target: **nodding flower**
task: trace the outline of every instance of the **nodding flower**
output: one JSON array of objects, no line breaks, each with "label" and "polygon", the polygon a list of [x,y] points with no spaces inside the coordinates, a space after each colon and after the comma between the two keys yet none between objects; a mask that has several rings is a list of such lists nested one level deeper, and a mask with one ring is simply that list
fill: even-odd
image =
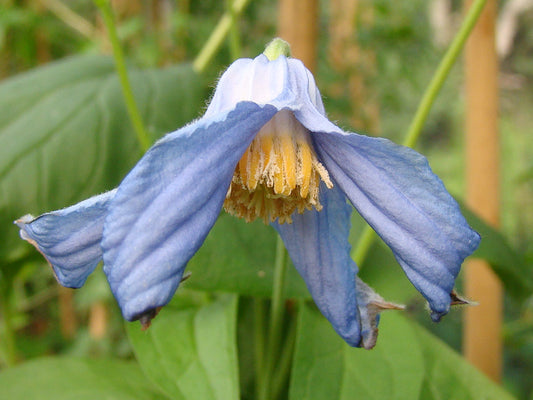
[{"label": "nodding flower", "polygon": [[454,295],[453,287],[462,263],[478,246],[481,237],[468,226],[457,204],[421,154],[387,140],[344,131],[328,120],[313,76],[300,61],[269,48],[255,59],[237,59],[221,77],[209,106],[201,118],[165,136],[153,145],[115,190],[91,198],[73,206],[34,217],[27,215],[16,221],[21,230],[21,237],[34,245],[50,263],[59,282],[67,287],[80,287],[101,260],[111,288],[125,318],[147,325],[158,309],[169,302],[181,281],[187,263],[201,246],[223,207],[230,214],[248,221],[260,219],[274,227],[282,238],[294,265],[304,280],[317,306],[339,335],[351,346],[371,348],[375,345],[380,310],[399,307],[385,301],[357,277],[357,267],[350,257],[349,231],[351,214],[354,207],[391,249],[408,278],[428,302],[432,318],[437,321],[448,312]]}]

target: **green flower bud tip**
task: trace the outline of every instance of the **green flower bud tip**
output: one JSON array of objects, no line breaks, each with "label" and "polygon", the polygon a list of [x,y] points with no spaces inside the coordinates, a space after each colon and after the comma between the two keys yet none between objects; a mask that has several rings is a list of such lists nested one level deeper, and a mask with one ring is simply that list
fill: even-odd
[{"label": "green flower bud tip", "polygon": [[277,59],[280,55],[284,55],[288,58],[291,54],[291,52],[289,43],[280,38],[275,38],[267,45],[263,54],[271,61]]}]

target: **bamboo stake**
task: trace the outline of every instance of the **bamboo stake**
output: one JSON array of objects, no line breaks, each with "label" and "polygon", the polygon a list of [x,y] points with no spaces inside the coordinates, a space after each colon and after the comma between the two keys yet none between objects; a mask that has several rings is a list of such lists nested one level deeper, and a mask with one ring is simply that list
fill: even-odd
[{"label": "bamboo stake", "polygon": [[373,4],[367,0],[330,0],[329,5],[330,12],[329,33],[329,53],[331,65],[339,77],[338,81],[329,88],[330,94],[334,97],[348,96],[351,105],[350,122],[353,128],[375,134],[379,134],[379,108],[376,94],[371,91],[368,86],[368,81],[373,78],[376,70],[376,55],[371,49],[361,47],[357,40],[357,30],[366,27],[373,26]]},{"label": "bamboo stake", "polygon": [[318,0],[280,0],[278,8],[278,19],[279,23],[278,30],[278,35],[285,40],[291,45],[292,56],[301,60],[310,71],[314,72],[316,67],[317,55],[318,21],[319,7]]},{"label": "bamboo stake", "polygon": [[100,301],[95,303],[91,306],[90,312],[89,327],[89,332],[90,336],[94,339],[102,339],[105,335],[107,330],[108,324],[108,314],[107,305],[103,302]]},{"label": "bamboo stake", "polygon": [[[466,45],[465,58],[466,116],[467,190],[467,204],[491,225],[497,226],[499,222],[499,146],[498,123],[498,65],[495,44],[495,34],[496,0],[489,0]],[[501,377],[502,351],[501,329],[502,317],[502,289],[501,284],[487,263],[478,259],[468,260],[465,270],[465,289],[467,297],[479,302],[479,306],[466,309],[463,344],[465,357],[494,381],[499,381]],[[472,0],[466,0],[465,7],[470,7]]]},{"label": "bamboo stake", "polygon": [[64,338],[68,339],[72,339],[75,335],[77,330],[77,320],[76,313],[74,308],[73,293],[75,290],[63,287],[59,287],[58,298],[60,321],[60,326],[61,332]]}]

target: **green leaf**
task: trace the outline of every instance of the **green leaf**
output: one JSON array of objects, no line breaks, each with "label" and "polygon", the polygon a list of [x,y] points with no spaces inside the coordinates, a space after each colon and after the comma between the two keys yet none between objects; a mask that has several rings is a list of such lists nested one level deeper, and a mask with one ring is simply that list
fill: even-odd
[{"label": "green leaf", "polygon": [[[410,322],[417,339],[413,344],[419,346],[424,355],[424,380],[422,390],[419,395],[419,399],[437,400],[452,399],[475,400],[481,399],[488,400],[513,400],[513,397],[475,368],[446,344],[421,327],[414,323]],[[399,315],[394,318],[401,318]]]},{"label": "green leaf", "polygon": [[[27,213],[38,214],[70,205],[83,199],[115,187],[139,158],[141,153],[124,105],[121,90],[111,58],[98,56],[72,57],[3,81],[0,85],[0,227],[0,258],[14,260],[30,251],[30,247],[19,239],[13,220]],[[198,78],[189,65],[180,65],[164,70],[146,70],[130,69],[130,77],[139,108],[153,139],[178,128],[199,115],[205,98],[205,92]]]},{"label": "green leaf", "polygon": [[421,388],[423,379],[423,354],[416,345],[416,336],[404,320],[391,318],[386,313],[382,318],[377,346],[370,351],[350,347],[337,335],[324,317],[308,304],[301,308],[297,341],[291,378],[290,399],[321,399],[387,399],[416,399]]},{"label": "green leaf", "polygon": [[508,243],[504,236],[498,231],[487,224],[473,212],[464,207],[461,209],[469,223],[482,237],[479,248],[474,252],[473,257],[485,259],[492,267],[503,283],[507,292],[516,299],[523,300],[531,295],[533,291],[533,278],[531,272],[531,268],[527,265],[523,256],[515,251]]},{"label": "green leaf", "polygon": [[148,330],[143,332],[138,323],[128,323],[127,331],[141,366],[149,378],[163,390],[172,399],[211,400],[239,399],[238,366],[236,340],[237,297],[231,295],[225,295],[213,300],[207,295],[196,292],[187,292],[186,295],[177,295],[170,304],[163,308]]},{"label": "green leaf", "polygon": [[0,397],[5,399],[16,400],[30,399],[35,400],[69,400],[73,399],[84,400],[104,399],[129,400],[159,400],[166,399],[144,376],[137,364],[113,360],[98,360],[67,358],[45,358],[28,362],[5,370],[0,373]]},{"label": "green leaf", "polygon": [[332,398],[341,400],[359,398],[380,400],[399,399],[421,400],[462,399],[511,400],[512,397],[469,364],[444,343],[413,322],[404,317],[398,312],[387,312],[382,315],[380,326],[380,334],[376,347],[369,351],[350,347],[343,342],[326,320],[314,307],[303,305],[300,315],[298,335],[291,380],[290,399],[317,399]]},{"label": "green leaf", "polygon": [[[248,223],[223,212],[201,248],[188,264],[187,269],[193,275],[183,284],[187,287],[200,290],[234,292],[245,295],[268,297],[272,294],[273,270],[277,234],[273,228],[259,221]],[[304,283],[294,267],[288,267],[285,291],[285,297],[311,297]]]}]

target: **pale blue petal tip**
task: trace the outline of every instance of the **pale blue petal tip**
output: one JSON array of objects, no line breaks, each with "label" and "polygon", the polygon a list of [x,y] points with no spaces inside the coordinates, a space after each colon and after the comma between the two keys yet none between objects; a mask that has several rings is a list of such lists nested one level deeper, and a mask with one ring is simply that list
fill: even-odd
[{"label": "pale blue petal tip", "polygon": [[440,313],[435,311],[431,311],[430,315],[433,322],[437,323],[441,320],[443,316],[447,314],[447,312],[440,312]]},{"label": "pale blue petal tip", "polygon": [[65,287],[78,288],[82,286],[90,273],[94,270],[103,257],[100,246],[103,224],[109,202],[113,198],[115,191],[110,191],[83,201],[68,208],[44,214],[36,218],[27,214],[15,222],[20,229],[20,237],[32,244],[45,258],[50,264],[59,283]]}]

